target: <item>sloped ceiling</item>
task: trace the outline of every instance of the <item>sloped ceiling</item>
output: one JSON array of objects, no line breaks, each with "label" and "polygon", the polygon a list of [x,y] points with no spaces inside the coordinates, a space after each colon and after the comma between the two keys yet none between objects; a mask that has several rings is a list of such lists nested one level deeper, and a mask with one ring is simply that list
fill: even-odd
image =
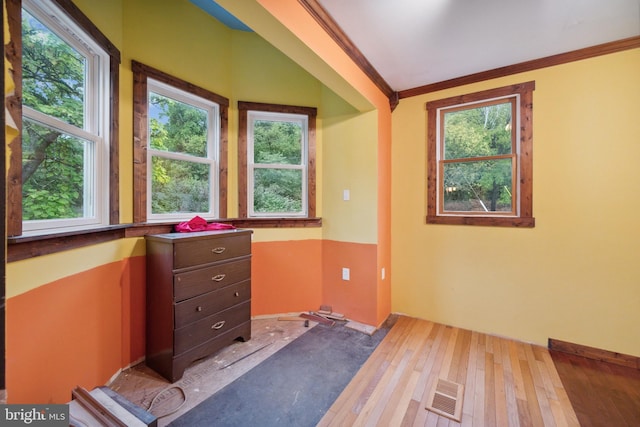
[{"label": "sloped ceiling", "polygon": [[[640,37],[640,0],[312,0],[323,8],[393,91],[397,92],[524,62],[633,37]],[[212,6],[217,4],[211,0],[190,0],[224,22],[227,18],[212,11]]]}]

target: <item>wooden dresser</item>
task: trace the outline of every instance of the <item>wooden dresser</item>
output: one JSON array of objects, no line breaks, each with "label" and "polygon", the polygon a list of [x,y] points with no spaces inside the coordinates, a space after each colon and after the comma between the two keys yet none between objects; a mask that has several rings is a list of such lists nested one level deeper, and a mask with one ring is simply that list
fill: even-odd
[{"label": "wooden dresser", "polygon": [[146,308],[146,364],[171,382],[179,380],[188,366],[194,361],[209,355],[232,343],[236,339],[249,340],[251,336],[251,230],[238,230],[233,230],[162,234],[146,236],[147,265]]}]

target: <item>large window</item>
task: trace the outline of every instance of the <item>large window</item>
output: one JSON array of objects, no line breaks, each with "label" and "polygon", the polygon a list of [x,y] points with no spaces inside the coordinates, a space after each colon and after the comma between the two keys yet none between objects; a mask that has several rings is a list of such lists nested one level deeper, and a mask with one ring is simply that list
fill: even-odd
[{"label": "large window", "polygon": [[533,227],[535,222],[532,213],[532,94],[535,82],[521,84],[427,103],[428,119],[428,184],[427,223],[434,223]]},{"label": "large window", "polygon": [[[117,105],[112,84],[120,54],[79,11],[71,6],[63,10],[53,2],[23,0],[21,14],[21,78],[15,82],[21,84],[22,102],[21,132],[21,166],[12,159],[10,176],[20,169],[21,181],[20,195],[16,194],[16,187],[9,190],[9,199],[21,200],[19,213],[13,205],[8,216],[22,218],[22,233],[37,234],[78,230],[106,225],[117,220],[117,197],[110,197],[114,190],[110,179],[117,165],[112,165],[114,138],[112,117]],[[21,230],[10,221],[9,235],[19,235]]]},{"label": "large window", "polygon": [[134,221],[139,222],[172,222],[185,220],[197,215],[210,220],[226,216],[226,180],[226,119],[228,100],[222,97],[134,61],[134,101],[136,105],[134,117],[135,164],[135,196]]},{"label": "large window", "polygon": [[316,108],[300,107],[243,102],[239,102],[239,160],[240,166],[239,195],[240,216],[247,218],[263,218],[267,217],[288,218],[309,218],[315,216],[315,126]]}]

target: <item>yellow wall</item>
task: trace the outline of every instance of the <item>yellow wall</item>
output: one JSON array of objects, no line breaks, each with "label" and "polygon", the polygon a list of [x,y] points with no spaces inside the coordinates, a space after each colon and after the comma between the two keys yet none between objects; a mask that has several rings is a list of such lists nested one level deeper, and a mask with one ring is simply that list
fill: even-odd
[{"label": "yellow wall", "polygon": [[[324,97],[324,105],[332,105],[332,111],[323,118],[324,173],[323,178],[324,198],[326,205],[323,214],[323,238],[331,240],[342,240],[363,243],[377,243],[377,184],[377,112],[359,113],[328,89]],[[344,201],[344,189],[349,190],[349,201]]]},{"label": "yellow wall", "polygon": [[[444,323],[545,345],[549,337],[640,357],[640,265],[638,258],[640,196],[640,49],[623,52],[402,100],[393,115],[393,293],[393,310]],[[534,229],[519,229],[425,224],[426,164],[426,105],[427,101],[535,79],[534,106],[534,186],[533,202],[536,225]]]}]

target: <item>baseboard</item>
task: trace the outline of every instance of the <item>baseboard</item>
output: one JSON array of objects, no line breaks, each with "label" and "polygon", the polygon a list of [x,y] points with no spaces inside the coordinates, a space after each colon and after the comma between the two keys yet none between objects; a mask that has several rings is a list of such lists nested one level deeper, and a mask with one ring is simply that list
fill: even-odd
[{"label": "baseboard", "polygon": [[640,357],[633,356],[595,348],[578,344],[571,343],[555,339],[549,338],[548,343],[548,348],[551,350],[562,352],[587,358],[636,369],[640,369]]}]

